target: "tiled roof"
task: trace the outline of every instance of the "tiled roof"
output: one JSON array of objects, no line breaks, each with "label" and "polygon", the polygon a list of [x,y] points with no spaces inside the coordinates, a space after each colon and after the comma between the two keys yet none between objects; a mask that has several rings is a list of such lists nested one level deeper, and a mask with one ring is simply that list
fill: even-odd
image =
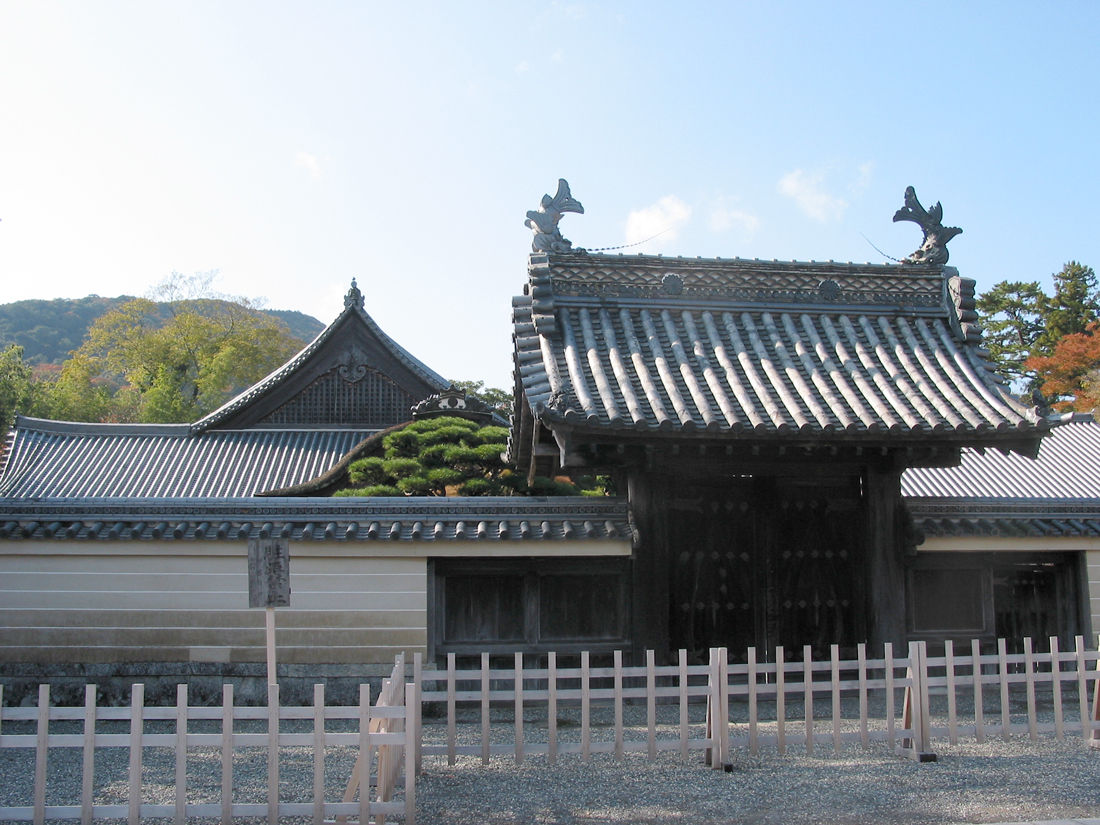
[{"label": "tiled roof", "polygon": [[1058,499],[1100,499],[1100,425],[1090,420],[1072,421],[1053,427],[1041,443],[1036,459],[990,450],[963,449],[959,467],[909,468],[902,476],[902,492],[908,498],[1025,499],[1033,498]]},{"label": "tiled roof", "polygon": [[239,540],[280,537],[296,541],[471,542],[591,540],[629,542],[632,535],[626,500],[615,498],[569,497],[557,498],[401,498],[360,499],[308,498],[225,499],[218,501],[187,499],[86,500],[0,501],[0,540]]},{"label": "tiled roof", "polygon": [[213,430],[199,434],[192,433],[188,425],[108,425],[45,421],[20,417],[12,434],[0,483],[0,498],[30,499],[45,498],[116,498],[239,497],[298,484],[319,476],[335,464],[346,452],[372,433],[364,430]]},{"label": "tiled roof", "polygon": [[800,436],[841,439],[874,434],[882,440],[932,436],[956,443],[1034,445],[1046,423],[1007,395],[979,350],[972,282],[946,267],[800,263],[572,254],[531,256],[526,294],[513,302],[517,377],[535,418],[548,426],[650,438],[694,433],[759,438]]}]

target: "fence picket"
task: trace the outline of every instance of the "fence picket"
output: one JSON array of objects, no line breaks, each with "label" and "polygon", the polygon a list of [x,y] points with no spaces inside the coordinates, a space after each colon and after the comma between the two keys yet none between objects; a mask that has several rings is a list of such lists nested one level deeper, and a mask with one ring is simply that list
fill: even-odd
[{"label": "fence picket", "polygon": [[582,756],[583,762],[588,763],[590,758],[591,746],[590,715],[590,679],[589,652],[584,650],[581,654],[581,722]]},{"label": "fence picket", "polygon": [[[85,705],[82,753],[81,810],[81,825],[91,825],[93,817],[94,759],[94,743],[97,708],[97,687],[93,683],[85,686]],[[0,707],[2,707],[2,695],[0,695]]]},{"label": "fence picket", "polygon": [[998,663],[1000,698],[1002,738],[1006,741],[1011,737],[1011,721],[1009,699],[1008,665],[1007,661],[1006,640],[1000,637],[997,641],[998,647]]},{"label": "fence picket", "polygon": [[976,742],[981,743],[985,742],[984,709],[984,693],[982,675],[980,644],[977,639],[972,639],[971,643],[972,659],[972,675],[974,695],[973,702],[975,711]]},{"label": "fence picket", "polygon": [[1051,661],[1052,697],[1055,722],[1055,728],[1056,738],[1060,741],[1064,741],[1064,726],[1062,700],[1062,677],[1060,663],[1059,641],[1056,635],[1049,638]]},{"label": "fence picket", "polygon": [[[370,780],[372,759],[370,686],[362,683],[359,687],[359,752],[356,764],[358,771],[357,783],[359,791],[359,825],[369,822],[371,790]],[[378,779],[380,785],[383,781],[383,772],[382,759],[379,757],[378,770]],[[415,770],[415,754],[414,756],[414,772]],[[414,658],[414,670],[416,665]]]},{"label": "fence picket", "polygon": [[1032,641],[1031,637],[1024,637],[1026,698],[1027,704],[1029,737],[1031,741],[1038,741],[1035,683],[1035,666]]},{"label": "fence picket", "polygon": [[[481,655],[481,700],[480,704],[481,716],[481,758],[483,766],[489,764],[490,756],[490,691],[489,668],[489,653],[484,651]],[[551,712],[549,721],[551,734],[551,741],[556,744],[556,720],[555,713]],[[552,660],[554,654],[550,653]]]},{"label": "fence picket", "polygon": [[[1094,682],[1091,719],[1090,720],[1090,729],[1093,723],[1100,722],[1100,637],[1099,635],[1097,640],[1098,650],[1095,666]],[[1093,728],[1089,740],[1090,746],[1094,748],[1100,748],[1100,729]]]},{"label": "fence picket", "polygon": [[868,696],[867,673],[866,644],[861,642],[857,646],[858,677],[860,734],[861,743],[864,748],[869,747],[868,714]]},{"label": "fence picket", "polygon": [[174,821],[175,825],[184,825],[186,820],[187,776],[186,766],[187,762],[188,695],[187,684],[178,684],[177,690],[176,742],[175,755],[175,806]]},{"label": "fence picket", "polygon": [[776,706],[777,728],[777,748],[780,755],[785,754],[786,750],[785,721],[785,671],[784,646],[777,646],[775,650],[776,676]]},{"label": "fence picket", "polygon": [[515,708],[515,760],[517,765],[522,763],[524,756],[523,713],[524,700],[523,677],[523,652],[515,652],[514,682]]},{"label": "fence picket", "polygon": [[748,647],[747,652],[747,678],[749,721],[749,748],[751,754],[757,755],[759,751],[758,738],[757,695],[757,660],[755,647]]},{"label": "fence picket", "polygon": [[956,681],[953,640],[947,639],[945,643],[945,671],[948,711],[949,742],[953,745],[958,745],[957,709],[956,704]]},{"label": "fence picket", "polygon": [[650,760],[654,760],[656,756],[656,712],[655,707],[656,689],[654,650],[646,650],[647,700],[647,755]]},{"label": "fence picket", "polygon": [[548,656],[548,724],[549,728],[548,743],[548,760],[550,764],[555,764],[556,760],[558,743],[557,738],[557,677],[556,652],[550,652]]},{"label": "fence picket", "polygon": [[830,649],[831,663],[831,693],[832,703],[831,707],[832,719],[834,753],[839,754],[841,746],[841,717],[839,653],[839,645],[833,644]]},{"label": "fence picket", "polygon": [[812,651],[811,646],[805,644],[803,652],[803,682],[804,702],[805,742],[807,755],[812,755],[814,744],[813,728],[814,724]]},{"label": "fence picket", "polygon": [[455,655],[452,651],[447,656],[447,680],[446,684],[447,696],[447,751],[448,765],[454,765],[456,761],[456,710]]},{"label": "fence picket", "polygon": [[623,710],[622,655],[621,650],[615,649],[613,656],[614,678],[614,719],[615,755],[617,759],[621,759],[623,755]]},{"label": "fence picket", "polygon": [[35,755],[35,769],[33,791],[33,820],[36,825],[42,825],[45,820],[45,805],[47,770],[50,691],[50,685],[39,685],[38,698]]},{"label": "fence picket", "polygon": [[233,684],[223,684],[223,694],[221,744],[221,817],[222,825],[232,825],[232,808],[233,794],[232,790],[233,770],[234,699]]},{"label": "fence picket", "polygon": [[143,749],[142,744],[144,724],[144,684],[139,683],[132,685],[130,740],[128,825],[138,825],[140,818],[140,811],[142,792],[142,779]]},{"label": "fence picket", "polygon": [[887,736],[888,746],[892,751],[895,747],[896,742],[895,719],[895,687],[893,647],[892,642],[885,642],[884,647],[884,673],[885,689]]},{"label": "fence picket", "polygon": [[686,649],[680,649],[678,653],[679,701],[679,728],[681,761],[686,763],[688,756],[688,688],[687,655]]},{"label": "fence picket", "polygon": [[415,775],[416,765],[413,743],[420,738],[419,688],[413,683],[408,683],[405,687],[405,706],[406,720],[404,725],[406,734],[405,749],[405,825],[415,825],[416,801]]},{"label": "fence picket", "polygon": [[313,695],[313,815],[314,825],[323,825],[324,819],[324,774],[326,739],[325,706],[325,684],[315,684]]},{"label": "fence picket", "polygon": [[[422,653],[418,651],[414,653],[413,662],[413,681],[416,688],[416,700],[415,704],[418,709],[422,702],[421,692],[423,666]],[[415,766],[416,774],[420,775],[422,768],[422,744],[417,737],[415,747],[416,752],[415,761]],[[404,671],[402,668],[402,680],[404,677]]]}]

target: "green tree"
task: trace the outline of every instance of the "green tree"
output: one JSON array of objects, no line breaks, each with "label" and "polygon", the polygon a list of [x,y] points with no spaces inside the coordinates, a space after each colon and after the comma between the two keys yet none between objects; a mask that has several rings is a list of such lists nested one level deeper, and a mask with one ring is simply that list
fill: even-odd
[{"label": "green tree", "polygon": [[1093,269],[1076,261],[1068,261],[1061,270],[1053,275],[1055,292],[1044,308],[1043,315],[1044,330],[1036,342],[1037,354],[1050,355],[1060,340],[1070,335],[1084,333],[1092,323],[1098,320],[1098,308],[1100,304],[1100,294],[1096,275]]},{"label": "green tree", "polygon": [[35,393],[32,370],[23,360],[23,347],[12,344],[0,353],[0,438],[11,427],[16,413],[26,413],[30,411]]},{"label": "green tree", "polygon": [[1050,301],[1037,282],[1016,282],[1002,281],[977,299],[977,308],[983,319],[984,335],[983,341],[997,367],[997,372],[1011,384],[1019,388],[1026,384],[1030,390],[1035,380],[1035,372],[1025,367],[1025,362],[1031,354],[1036,342],[1044,331],[1044,311]]},{"label": "green tree", "polygon": [[513,397],[512,393],[499,388],[491,387],[486,387],[484,381],[468,381],[452,381],[453,386],[466,392],[468,396],[474,396],[491,407],[506,419],[511,416],[513,409]]},{"label": "green tree", "polygon": [[175,274],[157,290],[169,302],[161,305],[147,298],[133,299],[95,320],[82,345],[62,367],[61,374],[50,389],[48,408],[55,417],[79,420],[186,422],[200,418],[286,361],[300,347],[283,322],[260,311],[252,301],[209,294],[209,276],[186,277]]}]

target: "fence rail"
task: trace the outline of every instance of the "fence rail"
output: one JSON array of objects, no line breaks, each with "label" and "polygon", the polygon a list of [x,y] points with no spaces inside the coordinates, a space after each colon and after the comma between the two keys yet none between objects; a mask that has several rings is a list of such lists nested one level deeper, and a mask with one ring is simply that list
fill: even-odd
[{"label": "fence rail", "polygon": [[[791,660],[781,646],[774,649],[771,662],[759,661],[756,648],[748,648],[744,663],[732,663],[725,648],[711,649],[708,664],[688,664],[686,651],[680,650],[675,665],[656,665],[653,651],[647,652],[645,665],[623,666],[621,652],[615,650],[611,667],[591,667],[589,653],[581,653],[579,667],[560,667],[555,653],[548,653],[545,666],[529,667],[522,653],[515,653],[512,667],[492,667],[489,653],[481,654],[480,668],[457,668],[454,654],[448,654],[445,669],[425,669],[420,655],[414,656],[413,682],[417,706],[443,706],[446,716],[446,734],[426,742],[422,726],[416,741],[416,768],[419,773],[423,756],[445,756],[452,765],[459,755],[478,756],[486,764],[492,755],[513,754],[517,765],[530,755],[545,755],[552,764],[560,754],[579,753],[585,762],[595,753],[645,752],[650,760],[662,751],[678,751],[682,760],[701,750],[712,767],[723,767],[737,748],[757,755],[763,745],[774,746],[781,754],[789,747],[803,747],[808,755],[821,745],[839,751],[845,742],[881,742],[916,759],[932,759],[932,737],[946,738],[955,745],[963,735],[982,741],[989,735],[1054,733],[1059,739],[1073,732],[1100,748],[1100,657],[1077,636],[1074,651],[1059,651],[1057,638],[1051,638],[1049,652],[1035,653],[1031,639],[1023,639],[1024,653],[1008,654],[1005,640],[999,640],[997,654],[982,654],[975,639],[968,654],[959,654],[948,641],[943,656],[929,657],[926,642],[910,642],[905,656],[895,656],[892,644],[884,644],[881,658],[869,658],[866,644],[857,645],[856,658],[840,660],[838,645],[831,646],[829,659],[814,661],[810,646],[803,647],[801,659]],[[491,711],[511,710],[511,742],[493,738]],[[579,713],[579,735],[565,742],[560,736],[562,710]],[[598,707],[612,712],[611,736],[594,736],[593,709]],[[525,713],[546,721],[545,741],[525,735]],[[1037,694],[1041,690],[1051,693],[1052,720],[1039,721]],[[477,733],[458,736],[459,714]],[[1027,716],[1012,715],[1012,702],[1022,697]],[[692,721],[692,715],[705,702],[705,719]],[[962,718],[960,702],[971,708],[972,717]],[[665,720],[658,724],[657,707],[663,707]],[[635,718],[629,725],[624,720],[628,709]],[[668,720],[669,705],[676,707],[674,719]],[[986,717],[995,708],[998,720]],[[644,720],[637,710],[644,703]]]},{"label": "fence rail", "polygon": [[[3,708],[0,685],[0,749],[21,749],[33,752],[32,805],[0,807],[0,820],[43,822],[49,819],[78,819],[85,825],[99,818],[124,818],[132,825],[149,816],[169,818],[181,825],[190,817],[219,818],[225,824],[240,816],[265,817],[273,825],[283,816],[311,817],[314,823],[347,822],[350,816],[365,824],[373,816],[378,824],[388,816],[403,816],[408,825],[415,824],[415,780],[412,760],[418,719],[412,684],[404,685],[402,659],[384,684],[377,703],[372,706],[369,685],[361,686],[358,706],[325,706],[324,685],[315,685],[313,706],[298,707],[280,706],[278,685],[269,685],[267,707],[235,707],[233,685],[224,685],[221,707],[189,706],[186,685],[179,685],[175,707],[144,707],[144,685],[134,684],[129,707],[98,707],[96,686],[87,685],[83,707],[50,706],[50,685],[40,685],[36,708]],[[124,804],[101,804],[94,801],[96,750],[125,747],[130,752]],[[67,804],[46,804],[49,779],[48,762],[52,748],[81,750],[80,797]],[[245,749],[266,750],[266,802],[239,802],[234,799],[234,755]],[[156,804],[144,800],[143,762],[150,747],[174,751],[174,803]],[[215,802],[189,802],[188,759],[199,748],[220,753],[220,799]],[[312,783],[300,788],[306,799],[285,799],[280,796],[280,753],[283,748],[307,749],[312,763]],[[329,801],[325,796],[326,750],[343,746],[357,749],[358,756],[342,801]],[[79,733],[51,732],[51,723],[78,723]],[[101,732],[105,722],[128,722],[127,733]],[[263,732],[239,732],[237,722],[267,723]],[[8,733],[13,723],[33,726],[34,733]],[[195,732],[194,722],[218,726],[217,732]],[[284,722],[296,722],[309,730],[298,732],[283,730]],[[403,800],[393,800],[404,766]],[[349,730],[331,730],[330,722],[342,722]],[[172,728],[167,732],[153,732],[152,726]]]}]

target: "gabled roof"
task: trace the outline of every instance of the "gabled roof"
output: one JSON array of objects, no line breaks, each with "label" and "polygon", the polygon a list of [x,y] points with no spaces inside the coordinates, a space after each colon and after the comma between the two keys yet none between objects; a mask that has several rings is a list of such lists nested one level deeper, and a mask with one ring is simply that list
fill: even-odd
[{"label": "gabled roof", "polygon": [[[973,282],[949,267],[910,265],[898,266],[573,254],[531,254],[526,294],[513,300],[516,372],[523,399],[535,421],[553,430],[599,438],[643,437],[649,441],[690,436],[731,439],[802,438],[910,443],[931,438],[954,444],[997,445],[1032,451],[1046,424],[1008,395],[978,346]],[[521,437],[512,446],[512,456],[523,463],[528,446]]]},{"label": "gabled roof", "polygon": [[192,434],[189,425],[122,425],[57,422],[19,417],[12,433],[0,482],[0,499],[84,498],[142,498],[181,497],[214,498],[247,496],[308,481],[329,469],[347,452],[372,433],[367,430],[215,430]]},{"label": "gabled roof", "polygon": [[929,536],[1100,536],[1100,426],[1088,415],[1074,414],[1052,428],[1042,442],[1035,460],[991,450],[963,449],[958,467],[910,468],[902,476],[902,493],[920,529]]},{"label": "gabled roof", "polygon": [[[447,381],[412,355],[384,332],[364,309],[363,297],[354,280],[345,298],[345,309],[308,345],[281,367],[192,425],[195,433],[222,426],[250,426],[262,422],[263,418],[309,388],[310,383],[327,373],[337,373],[344,382],[353,383],[366,379],[369,373],[382,372],[388,380],[405,392],[412,399],[396,420],[355,422],[377,428],[406,420],[412,404],[449,386]],[[347,424],[352,422],[331,420],[323,423],[331,425]]]}]

